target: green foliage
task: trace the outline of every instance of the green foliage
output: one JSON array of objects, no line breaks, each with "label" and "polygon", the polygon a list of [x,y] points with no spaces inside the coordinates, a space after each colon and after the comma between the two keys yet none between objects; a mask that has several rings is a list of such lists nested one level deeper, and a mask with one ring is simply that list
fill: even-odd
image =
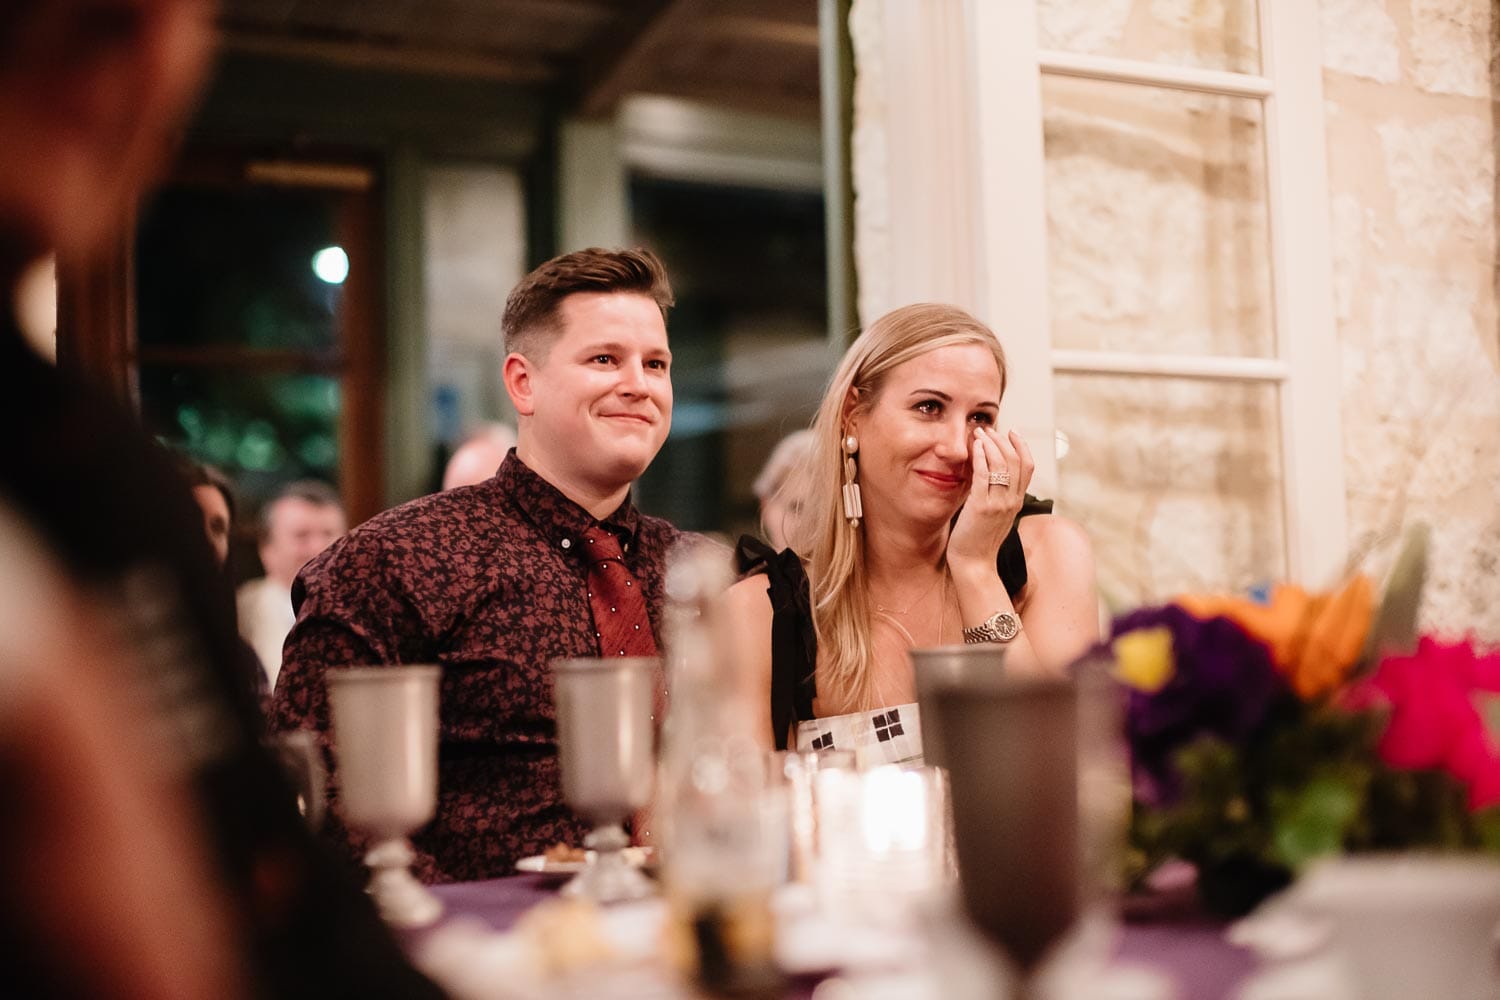
[{"label": "green foliage", "polygon": [[1175,760],[1182,778],[1180,793],[1170,804],[1152,807],[1138,801],[1133,811],[1127,874],[1135,886],[1167,859],[1179,858],[1197,865],[1202,901],[1228,916],[1244,912],[1317,859],[1351,851],[1401,849],[1500,850],[1500,808],[1469,814],[1463,785],[1449,775],[1434,771],[1396,771],[1383,763],[1375,750],[1385,721],[1379,712],[1348,712],[1323,704],[1305,705],[1290,699],[1277,706],[1259,737],[1237,746],[1215,737],[1203,737],[1180,750]]}]

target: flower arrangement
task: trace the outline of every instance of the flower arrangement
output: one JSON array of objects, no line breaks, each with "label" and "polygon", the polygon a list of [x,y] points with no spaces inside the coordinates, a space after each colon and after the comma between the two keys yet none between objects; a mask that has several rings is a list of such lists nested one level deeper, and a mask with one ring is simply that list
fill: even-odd
[{"label": "flower arrangement", "polygon": [[1500,653],[1480,654],[1470,641],[1446,642],[1416,633],[1415,619],[1426,562],[1426,532],[1418,529],[1409,536],[1378,608],[1370,580],[1356,575],[1329,593],[1312,593],[1288,584],[1251,597],[1185,596],[1165,606],[1138,610],[1115,620],[1112,643],[1116,674],[1126,693],[1125,732],[1130,753],[1134,798],[1127,869],[1135,885],[1171,858],[1196,865],[1200,900],[1211,912],[1237,916],[1292,880],[1307,863],[1326,855],[1363,850],[1432,849],[1500,851],[1500,744],[1491,735],[1491,723],[1500,723]]}]

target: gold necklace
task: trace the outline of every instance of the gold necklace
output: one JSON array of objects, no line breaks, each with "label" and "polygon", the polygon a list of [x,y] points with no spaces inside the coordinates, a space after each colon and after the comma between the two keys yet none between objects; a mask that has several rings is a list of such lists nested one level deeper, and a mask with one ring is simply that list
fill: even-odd
[{"label": "gold necklace", "polygon": [[[906,613],[892,609],[887,609],[877,603],[875,609],[877,614],[890,624],[905,640],[909,648],[916,648],[918,644],[911,632],[894,615]],[[939,582],[943,584],[938,622],[937,637],[933,645],[942,645],[947,610],[948,574],[945,567]],[[907,611],[914,607],[932,591],[930,587],[920,598],[908,605]]]},{"label": "gold necklace", "polygon": [[874,609],[879,613],[887,614],[906,615],[933,591],[939,583],[946,581],[948,573],[944,562],[939,578],[930,585],[917,597],[909,602],[906,608],[900,609],[883,605],[877,601]]}]

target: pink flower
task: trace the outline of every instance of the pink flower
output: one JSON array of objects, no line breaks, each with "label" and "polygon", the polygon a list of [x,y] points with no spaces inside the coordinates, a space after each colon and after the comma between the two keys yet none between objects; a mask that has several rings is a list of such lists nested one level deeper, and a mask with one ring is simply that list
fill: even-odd
[{"label": "pink flower", "polygon": [[1480,710],[1492,692],[1500,692],[1500,654],[1477,655],[1470,641],[1448,644],[1423,636],[1415,653],[1409,656],[1390,656],[1383,659],[1374,675],[1351,691],[1344,702],[1347,708],[1364,708],[1383,703],[1390,707],[1390,719],[1378,747],[1381,758],[1394,767],[1411,770],[1440,769],[1452,774],[1466,784],[1471,811],[1500,803],[1500,752]]}]

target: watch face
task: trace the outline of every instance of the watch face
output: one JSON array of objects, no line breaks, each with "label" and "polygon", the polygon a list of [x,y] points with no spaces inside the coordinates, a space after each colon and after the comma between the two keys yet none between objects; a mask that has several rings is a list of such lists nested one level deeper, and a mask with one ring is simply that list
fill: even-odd
[{"label": "watch face", "polygon": [[1012,639],[1018,634],[1020,626],[1019,620],[1016,615],[1008,613],[998,613],[993,620],[994,627],[998,638],[1002,641],[1008,641]]}]

